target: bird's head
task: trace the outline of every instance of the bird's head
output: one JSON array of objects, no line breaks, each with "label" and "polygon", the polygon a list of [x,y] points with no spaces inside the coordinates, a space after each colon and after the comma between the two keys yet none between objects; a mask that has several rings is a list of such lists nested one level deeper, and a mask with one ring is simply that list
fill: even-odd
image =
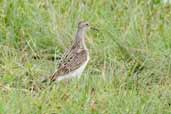
[{"label": "bird's head", "polygon": [[78,23],[78,28],[81,29],[87,30],[89,27],[89,23],[85,21],[82,21]]}]

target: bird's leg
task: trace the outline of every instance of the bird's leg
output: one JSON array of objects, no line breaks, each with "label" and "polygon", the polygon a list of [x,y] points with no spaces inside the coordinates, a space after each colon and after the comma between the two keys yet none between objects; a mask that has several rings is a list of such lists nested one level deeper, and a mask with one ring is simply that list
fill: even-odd
[{"label": "bird's leg", "polygon": [[69,79],[65,79],[64,82],[65,86],[67,84],[69,84]]}]

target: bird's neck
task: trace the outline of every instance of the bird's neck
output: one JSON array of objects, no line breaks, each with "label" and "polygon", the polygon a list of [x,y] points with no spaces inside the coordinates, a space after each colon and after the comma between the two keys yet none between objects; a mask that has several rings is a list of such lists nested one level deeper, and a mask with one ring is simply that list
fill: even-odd
[{"label": "bird's neck", "polygon": [[78,46],[79,44],[80,48],[88,49],[87,48],[85,43],[86,31],[82,29],[78,29],[77,33],[76,34],[75,44],[76,42]]}]

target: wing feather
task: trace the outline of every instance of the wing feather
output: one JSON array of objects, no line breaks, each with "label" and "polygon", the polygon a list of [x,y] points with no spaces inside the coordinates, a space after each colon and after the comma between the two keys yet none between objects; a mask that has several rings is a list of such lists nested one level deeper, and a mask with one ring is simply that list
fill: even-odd
[{"label": "wing feather", "polygon": [[74,50],[74,49],[72,50],[64,57],[59,66],[57,71],[52,75],[51,80],[51,81],[55,81],[59,76],[63,76],[68,73],[77,69],[87,60],[87,52],[88,54],[87,50],[83,49],[78,49]]}]

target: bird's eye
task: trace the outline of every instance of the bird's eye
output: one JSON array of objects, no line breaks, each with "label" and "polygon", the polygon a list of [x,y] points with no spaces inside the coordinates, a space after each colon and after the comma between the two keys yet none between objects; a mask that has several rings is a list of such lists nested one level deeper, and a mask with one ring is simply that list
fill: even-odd
[{"label": "bird's eye", "polygon": [[88,26],[90,24],[87,23],[86,25]]}]

